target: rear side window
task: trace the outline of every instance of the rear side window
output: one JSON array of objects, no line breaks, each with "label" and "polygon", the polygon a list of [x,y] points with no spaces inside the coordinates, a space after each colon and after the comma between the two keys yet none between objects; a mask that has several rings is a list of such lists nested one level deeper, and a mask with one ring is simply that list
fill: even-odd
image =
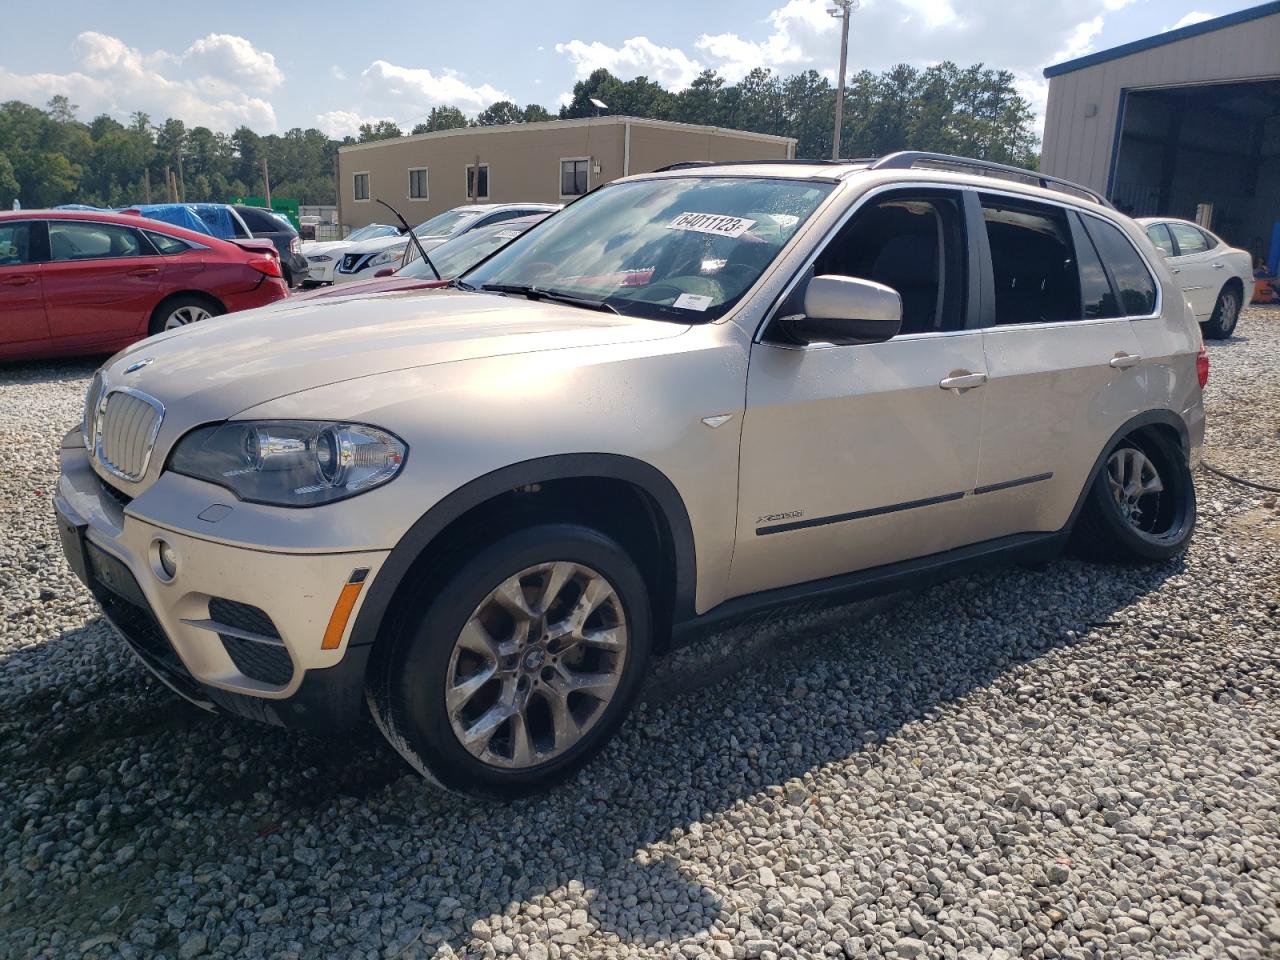
[{"label": "rear side window", "polygon": [[995,298],[995,325],[1075,321],[1083,317],[1080,277],[1066,211],[1057,207],[987,196],[981,202],[991,256]]},{"label": "rear side window", "polygon": [[1162,223],[1157,223],[1147,227],[1146,232],[1149,239],[1166,258],[1176,256],[1174,244],[1167,225]]},{"label": "rear side window", "polygon": [[1116,226],[1094,217],[1086,215],[1081,218],[1113,280],[1124,314],[1128,316],[1144,316],[1154,313],[1157,293],[1156,284],[1144,262],[1133,245]]},{"label": "rear side window", "polygon": [[1085,319],[1109,319],[1123,316],[1106,271],[1090,239],[1083,231],[1077,230],[1075,236],[1075,246],[1078,257],[1083,313]]},{"label": "rear side window", "polygon": [[32,262],[33,257],[32,242],[33,224],[29,221],[10,221],[0,223],[0,266],[22,265]]},{"label": "rear side window", "polygon": [[1169,227],[1177,243],[1178,254],[1184,256],[1204,252],[1209,249],[1209,245],[1203,233],[1196,228],[1188,224],[1170,223]]},{"label": "rear side window", "polygon": [[286,230],[286,226],[264,210],[247,207],[240,208],[236,211],[244,221],[249,230],[256,234],[279,232]]},{"label": "rear side window", "polygon": [[100,223],[85,221],[50,221],[48,227],[51,259],[55,261],[133,257],[143,255],[142,240],[137,230],[116,224]]},{"label": "rear side window", "polygon": [[173,255],[181,253],[191,248],[189,244],[183,240],[159,233],[150,231],[145,231],[146,236],[159,253],[165,255]]}]

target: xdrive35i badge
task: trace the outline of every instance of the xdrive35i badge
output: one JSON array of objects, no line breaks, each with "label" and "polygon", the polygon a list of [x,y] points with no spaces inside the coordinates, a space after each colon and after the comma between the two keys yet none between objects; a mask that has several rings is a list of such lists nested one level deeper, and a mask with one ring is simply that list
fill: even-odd
[{"label": "xdrive35i badge", "polygon": [[136,372],[153,363],[154,357],[146,357],[131,364],[124,369],[123,373],[128,374]]},{"label": "xdrive35i badge", "polygon": [[801,518],[804,514],[804,510],[794,510],[786,512],[762,516],[758,518],[757,523],[770,523]]}]

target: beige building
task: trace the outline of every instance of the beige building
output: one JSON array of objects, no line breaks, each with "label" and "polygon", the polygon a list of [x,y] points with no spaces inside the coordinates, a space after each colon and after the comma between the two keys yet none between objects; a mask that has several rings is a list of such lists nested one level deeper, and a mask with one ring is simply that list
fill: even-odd
[{"label": "beige building", "polygon": [[1166,215],[1198,219],[1235,244],[1265,254],[1275,221],[1280,220],[1280,2],[1270,2],[1050,67],[1044,71],[1050,83],[1040,169],[1104,192],[1119,208],[1136,216]]},{"label": "beige building", "polygon": [[680,161],[777,159],[794,157],[795,139],[720,128],[620,116],[455,129],[341,147],[338,155],[339,221],[352,228],[392,219],[388,211],[374,201],[380,197],[400,210],[411,224],[459,205],[478,202],[567,202],[601,184],[634,173],[646,172]]}]

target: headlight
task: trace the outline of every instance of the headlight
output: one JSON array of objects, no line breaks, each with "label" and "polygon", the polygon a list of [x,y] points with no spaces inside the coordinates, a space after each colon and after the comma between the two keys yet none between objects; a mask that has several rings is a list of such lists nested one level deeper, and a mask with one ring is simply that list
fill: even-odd
[{"label": "headlight", "polygon": [[304,507],[334,502],[368,490],[392,480],[401,469],[408,449],[403,442],[392,434],[372,426],[340,422],[304,421],[243,421],[196,429],[178,443],[168,466],[172,471],[226,487],[243,500],[292,507]]},{"label": "headlight", "polygon": [[333,260],[332,256],[325,254],[320,254],[306,257],[310,263],[320,263],[329,262]]},{"label": "headlight", "polygon": [[407,245],[391,248],[380,253],[373,257],[367,266],[372,267],[385,265],[394,262],[398,262],[402,257]]}]

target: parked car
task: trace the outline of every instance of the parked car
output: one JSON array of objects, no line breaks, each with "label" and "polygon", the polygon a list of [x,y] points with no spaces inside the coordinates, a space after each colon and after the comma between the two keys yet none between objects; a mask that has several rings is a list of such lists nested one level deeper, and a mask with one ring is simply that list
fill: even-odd
[{"label": "parked car", "polygon": [[141,338],[216,315],[269,304],[288,295],[274,251],[253,251],[203,234],[133,216],[99,212],[49,211],[0,212],[0,360],[71,354],[105,353],[117,350]]},{"label": "parked car", "polygon": [[310,264],[302,252],[300,236],[286,217],[265,208],[236,204],[231,207],[247,227],[253,239],[269,239],[279,252],[284,278],[290,288],[298,286],[309,277]]},{"label": "parked car", "polygon": [[[536,213],[549,213],[559,209],[561,205],[541,203],[509,203],[468,205],[457,207],[433,217],[412,229],[428,251],[448,239],[473,229]],[[394,268],[401,263],[410,244],[408,236],[402,233],[394,237],[374,239],[357,244],[345,251],[335,270],[333,283],[338,284],[371,278],[381,269]]]},{"label": "parked car", "polygon": [[861,597],[1011,558],[1050,558],[1069,543],[1090,557],[1118,562],[1163,562],[1186,548],[1197,518],[1192,466],[1200,456],[1208,363],[1192,312],[1138,225],[1080,186],[983,162],[906,152],[871,161],[685,165],[608,183],[523,235],[432,296],[320,299],[275,312],[271,338],[256,336],[257,316],[233,317],[121,352],[94,376],[83,423],[63,439],[57,505],[67,558],[140,658],[177,691],[202,707],[335,735],[368,709],[391,744],[422,774],[452,791],[518,795],[563,778],[602,748],[635,701],[650,658],[684,636],[783,604]]},{"label": "parked car", "polygon": [[1237,324],[1242,307],[1252,296],[1255,281],[1252,258],[1248,251],[1231,247],[1210,231],[1190,221],[1170,218],[1140,218],[1148,237],[1164,257],[1187,299],[1191,304],[1205,339],[1225,339],[1231,336]]},{"label": "parked car", "polygon": [[357,244],[367,240],[400,236],[402,232],[399,227],[385,224],[375,223],[356,229],[346,239],[335,241],[323,241],[306,244],[303,251],[309,266],[309,273],[303,286],[314,286],[333,283],[335,265],[341,260],[343,254]]},{"label": "parked car", "polygon": [[[418,254],[393,273],[387,267],[387,275],[328,288],[301,295],[306,300],[335,297],[362,296],[378,293],[445,287],[452,280],[547,217],[546,212],[474,229],[454,237],[429,251],[430,265]],[[417,254],[416,248],[411,244],[408,253]]]}]

